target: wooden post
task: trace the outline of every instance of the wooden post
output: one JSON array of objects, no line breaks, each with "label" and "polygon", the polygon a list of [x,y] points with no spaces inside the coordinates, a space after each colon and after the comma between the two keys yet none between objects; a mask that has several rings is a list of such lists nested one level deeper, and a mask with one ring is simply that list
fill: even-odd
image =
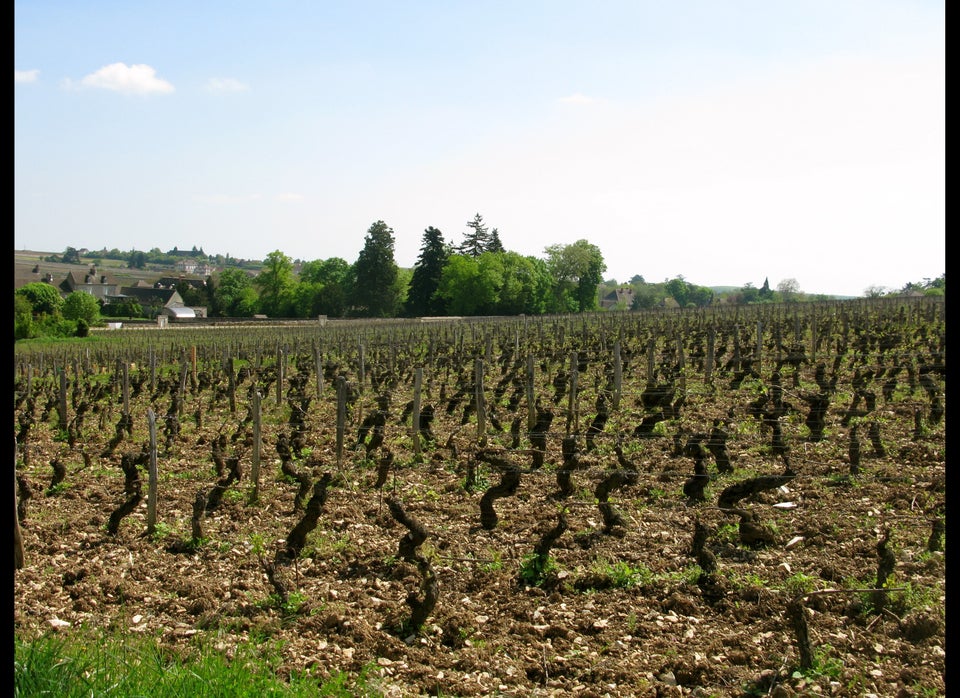
[{"label": "wooden post", "polygon": [[763,325],[762,321],[758,320],[756,334],[756,346],[755,350],[756,354],[756,371],[761,374],[762,353]]},{"label": "wooden post", "polygon": [[192,345],[190,359],[191,357],[191,367],[192,385],[196,385],[197,381],[197,352],[196,345]]},{"label": "wooden post", "polygon": [[709,385],[712,381],[712,372],[714,367],[715,357],[715,338],[716,332],[714,327],[710,327],[708,330],[707,339],[707,352],[705,364],[705,382]]},{"label": "wooden post", "polygon": [[15,569],[23,569],[25,562],[22,535],[19,519],[18,484],[16,474],[17,451],[18,451],[16,439],[14,439],[15,447],[15,455],[13,472],[14,474],[13,488],[14,492],[14,512],[15,518],[14,541],[14,557]]},{"label": "wooden post", "polygon": [[337,411],[336,434],[336,458],[338,470],[342,467],[346,410],[346,379],[342,375],[337,378]]},{"label": "wooden post", "polygon": [[536,412],[534,385],[535,370],[534,365],[534,357],[528,354],[526,365],[526,396],[528,419],[528,429],[531,430],[535,427],[537,417]]},{"label": "wooden post", "polygon": [[67,381],[65,369],[61,368],[58,370],[59,374],[59,427],[62,431],[66,431],[68,427],[67,396]]},{"label": "wooden post", "polygon": [[[739,333],[739,327],[734,323],[733,330],[733,349],[732,364],[735,371],[741,370],[741,357]],[[737,308],[739,311],[739,306]]]},{"label": "wooden post", "polygon": [[115,359],[114,378],[110,385],[111,391],[111,399],[117,396],[116,388],[119,388],[119,393],[122,401],[123,373],[124,360],[119,357]]},{"label": "wooden post", "polygon": [[614,345],[614,393],[612,403],[614,411],[618,408],[622,393],[622,369],[621,344],[618,338]]},{"label": "wooden post", "polygon": [[677,336],[678,364],[680,372],[679,384],[681,395],[686,395],[686,383],[685,360],[683,341],[682,336]]},{"label": "wooden post", "polygon": [[816,309],[814,309],[814,314],[811,320],[810,362],[814,364],[816,363],[817,344],[817,333],[818,329],[817,326]]},{"label": "wooden post", "polygon": [[319,399],[323,393],[324,381],[322,363],[322,354],[320,350],[320,347],[315,345],[314,348],[314,358],[315,368],[317,376],[316,380],[317,398]]},{"label": "wooden post", "polygon": [[236,404],[236,377],[234,367],[234,359],[232,356],[227,359],[228,394],[229,406],[231,414],[235,414],[237,409]]},{"label": "wooden post", "polygon": [[258,502],[259,498],[260,471],[261,449],[261,396],[259,390],[253,390],[253,397],[252,411],[253,417],[253,447],[251,473],[251,477],[253,484],[249,499],[250,504]]},{"label": "wooden post", "polygon": [[484,397],[483,374],[483,360],[479,358],[475,360],[475,401],[477,417],[477,441],[480,446],[486,446],[487,441],[486,432],[486,417]]},{"label": "wooden post", "polygon": [[578,357],[576,351],[570,353],[570,382],[569,380],[570,389],[568,407],[568,414],[566,428],[566,436],[578,432],[578,414],[577,403],[578,381]]},{"label": "wooden post", "polygon": [[184,355],[180,373],[180,377],[177,396],[178,409],[177,418],[182,417],[185,401],[186,385],[189,374],[189,364],[186,355]]},{"label": "wooden post", "polygon": [[423,368],[418,366],[415,370],[414,381],[414,392],[412,416],[412,434],[411,434],[414,450],[414,458],[418,463],[421,457],[420,424],[421,394]]},{"label": "wooden post", "polygon": [[358,390],[362,393],[364,389],[365,373],[365,346],[363,342],[361,342],[359,348],[359,381]]},{"label": "wooden post", "polygon": [[157,497],[158,477],[156,417],[152,408],[148,408],[147,415],[149,430],[149,450],[150,456],[148,470],[147,519],[147,534],[151,535],[155,532],[157,516]]},{"label": "wooden post", "polygon": [[156,388],[157,366],[157,359],[154,347],[150,345],[149,352],[150,380],[150,389],[152,393]]},{"label": "wooden post", "polygon": [[651,385],[655,383],[655,340],[651,338],[648,343],[647,350],[647,382]]},{"label": "wooden post", "polygon": [[278,343],[276,361],[277,370],[276,389],[276,400],[278,405],[282,404],[282,394],[285,370],[285,362],[284,358],[285,354],[284,348]]},{"label": "wooden post", "polygon": [[126,416],[130,414],[130,396],[129,373],[129,365],[125,360],[122,365],[122,394],[123,414]]}]

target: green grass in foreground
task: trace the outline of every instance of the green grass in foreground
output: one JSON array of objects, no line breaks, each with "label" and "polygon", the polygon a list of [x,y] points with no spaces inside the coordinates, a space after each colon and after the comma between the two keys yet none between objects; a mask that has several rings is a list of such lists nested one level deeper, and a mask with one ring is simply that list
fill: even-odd
[{"label": "green grass in foreground", "polygon": [[271,644],[258,647],[250,644],[237,647],[233,660],[212,649],[203,651],[192,659],[178,658],[163,650],[149,637],[90,636],[86,639],[48,634],[31,641],[15,638],[14,663],[14,697],[49,696],[64,698],[102,696],[166,698],[271,697],[296,698],[318,696],[349,697],[361,696],[369,698],[382,696],[381,692],[373,687],[364,673],[356,677],[339,674],[325,680],[309,675],[294,676],[286,680],[276,676],[274,667],[279,664],[277,647]]}]

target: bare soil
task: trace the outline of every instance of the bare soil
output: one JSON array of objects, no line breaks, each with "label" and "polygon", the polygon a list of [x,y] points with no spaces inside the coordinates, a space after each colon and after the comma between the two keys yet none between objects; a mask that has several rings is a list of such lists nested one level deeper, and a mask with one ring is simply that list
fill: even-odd
[{"label": "bare soil", "polygon": [[[785,461],[769,449],[770,436],[747,411],[750,396],[722,387],[690,397],[672,432],[701,430],[716,417],[729,418],[732,472],[720,473],[710,457],[704,501],[692,501],[682,493],[695,463],[669,434],[636,439],[637,397],[629,395],[592,453],[581,451],[570,494],[562,494],[557,474],[563,464],[560,437],[551,437],[544,466],[530,473],[528,451],[509,452],[509,434],[493,432],[486,446],[525,468],[514,494],[494,500],[496,526],[481,525],[480,498],[502,475],[476,459],[476,426],[437,408],[435,436],[418,463],[398,405],[392,405],[385,445],[370,452],[356,442],[357,422],[374,407],[368,393],[355,407],[342,464],[337,465],[333,404],[315,402],[308,413],[308,447],[296,465],[315,483],[330,473],[316,524],[293,561],[282,554],[307,505],[296,505],[297,482],[281,473],[277,445],[288,409],[266,396],[259,497],[253,503],[248,424],[206,395],[188,399],[179,433],[167,449],[160,437],[157,529],[147,536],[146,469],[141,469],[144,498],[111,536],[106,529],[110,516],[126,499],[120,458],[145,443],[145,408],[135,412],[137,438],[102,456],[120,412],[90,415],[75,447],[55,439],[56,411],[33,429],[17,470],[32,491],[21,521],[26,562],[14,577],[14,632],[21,636],[95,628],[151,638],[180,657],[202,646],[230,654],[240,642],[277,643],[282,657],[276,675],[310,672],[320,681],[339,672],[365,675],[386,696],[739,696],[744,695],[945,696],[945,561],[942,542],[931,541],[934,522],[945,516],[945,424],[915,432],[914,411],[926,408],[923,392],[901,389],[873,415],[882,422],[884,454],[873,451],[864,431],[860,472],[852,474],[840,401],[828,413],[824,441],[805,440],[802,403],[782,420],[794,476],[781,486],[752,493],[735,504],[758,517],[771,539],[751,546],[740,537],[739,515],[716,505],[725,487],[753,476],[785,473]],[[221,432],[230,436],[225,455],[238,455],[242,479],[227,486],[220,504],[201,516],[202,537],[191,546],[193,510],[199,492],[207,496],[218,481],[211,446]],[[608,494],[623,521],[607,527],[595,495],[597,485],[619,465],[613,447],[618,435],[638,477]],[[546,545],[552,567],[536,584],[523,583],[520,570],[539,544]],[[810,591],[825,592],[803,597],[802,610],[814,661],[802,672],[798,625],[789,602]],[[419,631],[410,631],[410,617],[429,591],[427,569],[435,576],[436,602]],[[693,546],[698,521],[716,569],[704,574]],[[872,594],[886,552],[894,562],[879,609]],[[390,511],[390,500],[427,534],[422,541]],[[51,491],[54,459],[66,466],[65,481]],[[473,489],[465,488],[470,463],[478,465]],[[377,470],[386,448],[395,457],[388,469]]]}]

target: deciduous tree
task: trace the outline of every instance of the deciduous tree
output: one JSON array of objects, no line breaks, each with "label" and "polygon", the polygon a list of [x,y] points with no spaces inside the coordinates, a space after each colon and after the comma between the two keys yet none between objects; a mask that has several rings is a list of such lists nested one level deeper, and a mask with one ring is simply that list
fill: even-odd
[{"label": "deciduous tree", "polygon": [[215,302],[215,307],[212,312],[215,316],[226,317],[249,317],[258,312],[259,308],[259,298],[248,273],[238,268],[231,267],[226,269],[217,276],[213,277],[214,283],[213,298]]},{"label": "deciduous tree", "polygon": [[76,321],[83,320],[90,326],[94,325],[100,322],[100,302],[91,294],[79,291],[76,291],[69,294],[64,302],[62,313],[65,318]]},{"label": "deciduous tree", "polygon": [[794,278],[788,278],[780,281],[777,286],[777,290],[780,294],[783,301],[788,302],[796,300],[801,291],[798,281]]},{"label": "deciduous tree", "polygon": [[586,240],[582,239],[570,245],[556,244],[546,247],[547,261],[554,283],[554,312],[582,312],[596,309],[598,305],[597,288],[601,281],[606,265],[600,249]]},{"label": "deciduous tree", "polygon": [[501,260],[503,273],[496,314],[505,315],[529,314],[536,315],[545,313],[550,304],[551,292],[551,276],[545,261],[531,256],[523,256],[515,252],[507,251],[498,254]]},{"label": "deciduous tree", "polygon": [[315,317],[321,315],[332,317],[343,317],[346,312],[352,281],[353,268],[345,259],[334,257],[324,260],[317,260],[306,262],[302,265],[299,276],[299,281],[294,290],[294,314],[298,317]]},{"label": "deciduous tree", "polygon": [[253,280],[253,284],[260,292],[260,305],[262,312],[272,316],[286,316],[290,314],[292,301],[292,292],[295,281],[294,277],[292,259],[279,250],[275,250],[267,255],[261,272]]},{"label": "deciduous tree", "polygon": [[30,302],[34,315],[59,315],[62,310],[64,301],[56,287],[50,284],[42,282],[30,282],[18,289],[15,294],[25,298]]}]

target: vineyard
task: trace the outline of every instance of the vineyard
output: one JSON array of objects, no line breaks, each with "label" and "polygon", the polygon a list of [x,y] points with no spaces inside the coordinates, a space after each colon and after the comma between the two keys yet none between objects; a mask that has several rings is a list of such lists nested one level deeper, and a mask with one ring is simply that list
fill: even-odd
[{"label": "vineyard", "polygon": [[560,316],[414,321],[348,321],[266,327],[131,329],[100,333],[93,342],[14,349],[15,531],[14,632],[23,638],[90,631],[152,638],[171,658],[232,651],[244,642],[274,647],[280,677],[362,675],[384,696],[945,695],[945,301],[939,297]]}]

